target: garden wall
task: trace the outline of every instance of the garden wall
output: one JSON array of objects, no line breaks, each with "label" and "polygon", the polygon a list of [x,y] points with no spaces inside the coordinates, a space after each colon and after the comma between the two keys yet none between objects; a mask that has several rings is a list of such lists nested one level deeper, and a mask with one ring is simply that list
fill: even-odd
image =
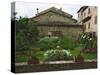
[{"label": "garden wall", "polygon": [[32,65],[34,64],[26,65],[16,65],[15,70],[16,68],[16,73],[29,72],[34,72],[47,71],[52,71],[65,70],[69,70],[82,69],[86,69],[97,68],[97,62],[85,62],[83,63],[73,63],[59,64],[40,64]]}]

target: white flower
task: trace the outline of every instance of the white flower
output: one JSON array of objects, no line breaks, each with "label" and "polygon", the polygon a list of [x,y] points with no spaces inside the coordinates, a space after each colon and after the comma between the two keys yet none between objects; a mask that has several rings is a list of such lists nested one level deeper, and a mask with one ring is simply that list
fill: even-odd
[{"label": "white flower", "polygon": [[91,40],[92,40],[92,38],[88,39]]},{"label": "white flower", "polygon": [[60,46],[57,46],[57,48],[60,48]]},{"label": "white flower", "polygon": [[85,34],[84,36],[83,34],[82,38],[86,38]]}]

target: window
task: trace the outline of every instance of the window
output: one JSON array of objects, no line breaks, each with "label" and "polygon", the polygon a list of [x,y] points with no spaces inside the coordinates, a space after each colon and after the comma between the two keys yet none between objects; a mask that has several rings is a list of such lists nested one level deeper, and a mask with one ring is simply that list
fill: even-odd
[{"label": "window", "polygon": [[97,16],[95,16],[94,23],[97,24]]},{"label": "window", "polygon": [[81,15],[82,17],[82,13],[81,11]]},{"label": "window", "polygon": [[78,13],[78,17],[79,19],[79,15]]},{"label": "window", "polygon": [[84,27],[83,29],[85,32],[86,28],[86,24],[84,24]]},{"label": "window", "polygon": [[95,8],[97,8],[96,5]]},{"label": "window", "polygon": [[92,33],[91,34],[90,32],[89,37],[92,38]]},{"label": "window", "polygon": [[84,13],[84,18],[86,15],[86,13]]},{"label": "window", "polygon": [[96,32],[93,32],[93,37],[96,37]]},{"label": "window", "polygon": [[90,14],[90,7],[88,10],[88,14]]},{"label": "window", "polygon": [[90,23],[88,23],[88,29],[90,29]]}]

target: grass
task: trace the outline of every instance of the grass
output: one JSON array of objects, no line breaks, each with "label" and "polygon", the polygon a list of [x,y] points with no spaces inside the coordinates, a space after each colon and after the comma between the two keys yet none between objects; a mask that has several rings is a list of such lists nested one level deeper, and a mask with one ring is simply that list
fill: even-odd
[{"label": "grass", "polygon": [[[93,59],[97,59],[97,53],[95,52],[82,52],[82,54],[85,60],[90,59],[90,60]],[[22,55],[16,55],[16,62],[27,62],[29,58],[29,56],[24,54]],[[36,58],[40,61],[42,61],[44,59],[43,55],[45,51],[39,51],[35,53]],[[74,56],[76,56],[80,53],[80,49],[82,48],[79,47],[73,50],[71,50],[71,54]]]},{"label": "grass", "polygon": [[27,62],[29,57],[26,55],[16,55],[15,61],[18,62]]},{"label": "grass", "polygon": [[[85,59],[97,59],[97,53],[95,52],[83,52],[82,55],[84,58]],[[71,52],[73,56],[77,56],[80,52],[77,50],[72,50]]]},{"label": "grass", "polygon": [[[82,53],[82,54],[85,60],[90,59],[90,60],[93,59],[97,59],[97,53],[92,53],[94,52],[90,53],[92,52],[88,53],[90,52],[86,52]],[[27,62],[29,58],[29,56],[25,55],[17,55],[16,58],[16,62]],[[41,61],[42,59],[43,61],[43,53],[45,52],[41,51],[36,54],[38,59]],[[71,55],[75,55],[74,56],[78,54],[79,52],[74,50],[70,52],[73,54]]]},{"label": "grass", "polygon": [[83,53],[83,57],[86,59],[97,59],[97,53],[90,53],[92,52],[88,53],[90,52],[85,53],[87,52]]},{"label": "grass", "polygon": [[[16,59],[15,57],[16,61],[17,62],[27,62],[29,58],[29,56],[24,54],[22,55],[16,55]],[[38,60],[43,60],[43,57],[44,51],[40,51],[36,52],[36,54],[34,54]]]}]

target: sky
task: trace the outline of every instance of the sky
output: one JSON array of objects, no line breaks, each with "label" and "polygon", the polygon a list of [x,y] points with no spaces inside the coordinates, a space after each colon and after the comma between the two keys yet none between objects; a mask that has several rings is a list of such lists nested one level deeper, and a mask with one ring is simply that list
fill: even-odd
[{"label": "sky", "polygon": [[40,12],[49,8],[54,7],[58,8],[58,9],[62,8],[62,10],[74,16],[72,17],[76,19],[77,19],[77,12],[80,8],[82,6],[76,5],[64,4],[60,4],[46,3],[40,3],[26,2],[16,2],[15,5],[15,12],[17,12],[16,18],[17,17],[18,19],[19,16],[26,17],[30,18],[35,16],[37,12],[37,7],[39,9],[39,13]]}]

